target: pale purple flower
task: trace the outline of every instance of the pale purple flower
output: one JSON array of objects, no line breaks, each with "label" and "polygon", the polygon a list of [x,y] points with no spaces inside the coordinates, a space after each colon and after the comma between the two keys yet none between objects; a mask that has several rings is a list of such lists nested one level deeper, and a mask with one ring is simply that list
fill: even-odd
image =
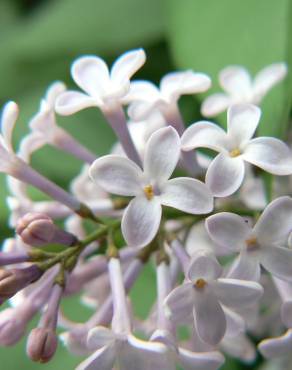
[{"label": "pale purple flower", "polygon": [[185,282],[173,290],[165,300],[166,309],[169,316],[176,320],[184,319],[193,314],[196,329],[200,338],[205,342],[211,345],[216,345],[221,341],[226,331],[226,317],[222,305],[232,309],[235,309],[254,304],[261,296],[263,292],[262,287],[257,283],[249,281],[242,281],[237,279],[221,278],[222,272],[222,268],[214,257],[207,252],[200,252],[195,255],[189,266]]},{"label": "pale purple flower", "polygon": [[218,93],[211,95],[204,100],[201,108],[201,112],[204,116],[209,117],[215,116],[225,110],[232,105],[242,103],[252,103],[258,105],[273,86],[280,82],[287,75],[287,65],[284,63],[276,63],[266,67],[259,72],[258,72],[253,81],[248,71],[243,66],[229,66],[222,70],[219,75],[219,82],[225,93]]},{"label": "pale purple flower", "polygon": [[229,272],[230,277],[249,280],[259,280],[260,274],[260,265],[274,275],[282,279],[292,281],[292,250],[285,247],[292,227],[292,198],[285,196],[276,199],[267,206],[255,225],[251,227],[244,218],[235,214],[226,212],[218,213],[207,218],[206,225],[209,234],[213,241],[230,254],[240,252]]},{"label": "pale purple flower", "polygon": [[107,192],[125,196],[135,196],[124,212],[122,220],[122,231],[125,239],[130,246],[143,246],[149,243],[157,233],[160,223],[162,211],[162,205],[170,206],[191,214],[201,214],[210,212],[213,207],[213,200],[211,194],[206,185],[196,179],[188,178],[177,178],[169,180],[178,162],[180,153],[180,140],[176,131],[171,126],[157,130],[150,138],[145,151],[143,171],[133,162],[126,158],[110,155],[99,158],[93,164],[90,170],[90,177]]},{"label": "pale purple flower", "polygon": [[227,114],[227,133],[221,128],[213,123],[205,121],[200,121],[190,126],[184,133],[182,137],[182,150],[189,151],[201,147],[207,148],[219,152],[208,168],[206,175],[206,183],[209,187],[214,195],[218,197],[224,197],[232,194],[240,187],[243,181],[245,172],[245,161],[263,169],[268,172],[275,175],[288,175],[292,173],[292,152],[286,144],[278,139],[270,137],[260,137],[252,139],[259,123],[261,112],[259,108],[253,105],[245,104],[230,107]]}]

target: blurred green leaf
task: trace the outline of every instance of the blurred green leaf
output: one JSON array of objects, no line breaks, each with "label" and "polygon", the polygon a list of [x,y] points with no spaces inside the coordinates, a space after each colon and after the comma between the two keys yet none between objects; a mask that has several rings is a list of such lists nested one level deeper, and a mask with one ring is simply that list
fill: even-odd
[{"label": "blurred green leaf", "polygon": [[[191,68],[208,73],[212,78],[214,86],[208,93],[218,92],[219,88],[217,81],[218,72],[227,65],[235,64],[244,65],[254,74],[267,65],[281,61],[288,61],[288,40],[289,0],[280,0],[276,1],[270,0],[248,0],[244,1],[238,0],[203,1],[197,0],[167,0],[165,4],[167,16],[169,41],[175,61],[180,68]],[[263,116],[259,130],[260,134],[280,136],[287,121],[288,114],[287,101],[289,90],[288,82],[285,81],[273,89],[263,102]],[[218,118],[219,122],[224,123],[225,115]]]}]

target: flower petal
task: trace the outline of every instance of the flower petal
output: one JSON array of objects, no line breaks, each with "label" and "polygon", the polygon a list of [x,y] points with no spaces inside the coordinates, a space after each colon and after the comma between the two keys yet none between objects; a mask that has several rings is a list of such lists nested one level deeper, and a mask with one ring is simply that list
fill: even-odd
[{"label": "flower petal", "polygon": [[292,198],[287,196],[283,196],[278,198],[273,201],[267,206],[257,222],[254,228],[254,233],[259,241],[260,244],[265,245],[269,245],[272,243],[281,243],[286,242],[290,233],[292,229]]},{"label": "flower petal", "polygon": [[264,357],[269,359],[270,358],[279,357],[285,355],[286,355],[291,352],[292,344],[292,329],[289,329],[284,335],[277,337],[269,339],[264,340],[259,343],[258,348],[261,353]]},{"label": "flower petal", "polygon": [[224,130],[220,127],[210,122],[206,121],[200,121],[193,124],[186,129],[181,138],[181,142],[182,150],[189,151],[197,148],[202,147],[208,148],[217,151],[219,151],[227,146],[227,136]]},{"label": "flower petal", "polygon": [[58,96],[55,107],[57,113],[61,115],[70,115],[75,113],[83,109],[94,106],[97,106],[101,104],[101,101],[92,98],[85,94],[75,91],[67,91]]},{"label": "flower petal", "polygon": [[160,197],[160,200],[163,205],[172,207],[188,213],[195,214],[202,214],[211,212],[213,208],[213,199],[212,195],[210,191],[204,183],[198,180],[190,178],[184,177],[186,178],[178,178],[172,179],[166,182],[162,189],[162,193]]},{"label": "flower petal", "polygon": [[222,268],[214,256],[210,253],[206,251],[201,251],[194,254],[189,266],[187,275],[188,279],[194,282],[198,279],[202,278],[207,281],[213,280],[218,278],[222,273]]},{"label": "flower petal", "polygon": [[242,217],[232,213],[225,212],[221,212],[211,216],[207,218],[205,222],[206,228],[212,240],[221,247],[227,249],[231,253],[235,251],[240,251],[244,245],[245,241],[251,233],[252,230]]},{"label": "flower petal", "polygon": [[[159,98],[160,94],[159,90],[153,83],[146,80],[135,80],[131,82],[131,83],[129,92],[125,98],[128,102],[133,101],[153,102]],[[130,111],[129,113],[130,117],[131,117]]]},{"label": "flower petal", "polygon": [[290,298],[291,299],[284,302],[283,303],[281,307],[281,319],[285,326],[289,328],[292,328],[292,299]]},{"label": "flower petal", "polygon": [[82,362],[82,363],[77,366],[76,370],[112,370],[115,361],[116,353],[116,349],[114,345],[109,345],[111,346],[107,346],[103,347],[95,352],[89,357]]},{"label": "flower petal", "polygon": [[234,193],[241,185],[243,181],[245,171],[244,162],[241,158],[232,158],[222,153],[218,154],[211,163],[207,171],[206,176],[206,183],[215,197],[225,197],[230,195]]},{"label": "flower petal", "polygon": [[176,166],[179,159],[180,153],[180,139],[178,134],[176,130],[169,126],[168,127],[162,128],[153,133],[149,139],[146,145],[144,157],[144,170],[146,177],[160,184],[162,184],[170,177],[174,170]]},{"label": "flower petal", "polygon": [[160,203],[155,196],[150,202],[144,195],[135,198],[130,202],[123,215],[122,222],[121,226],[123,235],[125,239],[129,246],[137,247],[141,247],[147,245],[152,241],[156,234],[158,230],[160,224],[162,211]]},{"label": "flower petal", "polygon": [[12,136],[15,124],[19,114],[19,109],[16,103],[12,101],[6,103],[3,109],[1,120],[1,129],[3,138],[5,145],[9,151],[13,152],[12,141]]},{"label": "flower petal", "polygon": [[223,306],[223,310],[225,314],[227,324],[225,338],[226,336],[231,337],[236,337],[242,333],[244,333],[246,328],[245,327],[245,322],[243,318],[237,313],[225,306]]},{"label": "flower petal", "polygon": [[123,54],[116,60],[111,69],[111,78],[115,84],[122,84],[129,81],[133,74],[145,63],[146,59],[146,55],[144,50],[141,47],[140,49],[132,50],[127,52]]},{"label": "flower petal", "polygon": [[160,89],[163,95],[167,97],[169,101],[175,101],[182,95],[188,94],[192,94],[206,91],[211,85],[211,81],[209,77],[205,74],[201,73],[196,73],[191,70],[176,72],[169,73],[163,77],[160,83]]},{"label": "flower petal", "polygon": [[273,86],[279,82],[286,76],[288,69],[286,63],[276,63],[266,67],[259,72],[256,76],[254,82],[254,93],[256,102],[259,102],[262,98]]},{"label": "flower petal", "polygon": [[170,318],[172,321],[180,323],[185,322],[186,318],[191,318],[194,304],[193,291],[193,283],[183,283],[182,285],[175,288],[166,298],[164,303],[165,307],[165,312],[166,316]]},{"label": "flower petal", "polygon": [[292,282],[292,250],[284,247],[272,246],[262,246],[260,252],[260,261],[264,268],[277,277],[286,281]]},{"label": "flower petal", "polygon": [[259,255],[257,251],[253,251],[247,252],[246,248],[243,248],[241,251],[239,256],[235,259],[230,268],[227,274],[228,278],[244,280],[255,281],[259,281],[261,274],[261,270],[259,260]]},{"label": "flower petal", "polygon": [[141,181],[142,173],[141,169],[132,161],[127,158],[114,155],[106,155],[95,160],[91,166],[89,171],[89,175],[94,182],[106,191],[110,193],[127,196],[134,196],[142,192],[142,185]]},{"label": "flower petal", "polygon": [[114,342],[115,338],[113,331],[105,327],[99,326],[90,330],[88,334],[87,340],[87,344],[90,348],[94,348],[94,349],[103,347],[108,345],[113,342]]},{"label": "flower petal", "polygon": [[222,70],[219,75],[219,82],[223,89],[234,98],[248,99],[251,94],[252,84],[250,75],[248,71],[243,67],[234,65],[235,66],[229,66]]},{"label": "flower petal", "polygon": [[206,117],[213,117],[224,111],[229,107],[232,102],[231,98],[225,94],[223,93],[218,93],[208,96],[203,102],[201,108],[201,114]]},{"label": "flower petal", "polygon": [[203,341],[211,345],[215,345],[219,343],[223,337],[225,333],[226,329],[226,320],[224,312],[216,297],[208,285],[201,290],[195,290],[195,304],[194,315],[196,328],[199,336]]},{"label": "flower petal", "polygon": [[292,174],[292,153],[289,147],[285,143],[278,139],[270,137],[260,137],[251,140],[245,148],[242,156],[244,160],[248,161],[254,165],[259,167],[266,171],[275,175],[288,175]]},{"label": "flower petal", "polygon": [[181,366],[184,370],[215,370],[219,368],[225,361],[223,355],[219,352],[215,351],[211,352],[193,352],[179,347],[178,358],[179,362]]},{"label": "flower petal", "polygon": [[237,308],[245,307],[253,304],[261,297],[263,293],[263,289],[260,284],[254,282],[235,279],[220,278],[216,281],[212,282],[212,286],[214,293],[219,300],[221,302],[228,307],[232,307]]},{"label": "flower petal", "polygon": [[97,99],[101,99],[103,94],[106,93],[109,83],[110,78],[108,68],[105,62],[100,58],[96,56],[85,56],[77,59],[73,64],[71,69],[71,73],[73,78],[77,85],[89,95]]},{"label": "flower petal", "polygon": [[254,134],[258,126],[261,115],[261,109],[251,104],[237,104],[239,105],[234,105],[229,108],[227,114],[227,121],[228,127],[227,132],[231,139],[234,144],[240,148],[246,144],[250,140]]}]

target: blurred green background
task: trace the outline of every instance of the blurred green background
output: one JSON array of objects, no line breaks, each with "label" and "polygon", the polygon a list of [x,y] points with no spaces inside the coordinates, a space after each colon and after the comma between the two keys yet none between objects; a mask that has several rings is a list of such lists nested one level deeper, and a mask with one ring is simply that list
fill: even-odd
[{"label": "blurred green background", "polygon": [[[84,54],[98,54],[110,63],[120,54],[129,49],[139,47],[145,48],[148,56],[146,64],[136,77],[148,79],[158,82],[164,73],[179,69],[192,69],[208,73],[213,79],[213,91],[218,91],[217,75],[222,68],[230,64],[240,64],[246,66],[253,74],[270,63],[284,61],[291,65],[292,57],[292,44],[291,1],[283,0],[112,0],[0,0],[0,102],[2,106],[7,100],[14,100],[20,104],[21,114],[15,133],[15,145],[26,131],[29,119],[38,109],[40,99],[51,82],[61,80],[73,87],[70,77],[70,65],[77,56]],[[59,123],[97,154],[105,154],[115,140],[113,134],[96,109],[89,109],[73,116],[59,119]],[[272,90],[263,102],[263,115],[259,133],[285,138],[291,113],[292,79],[290,72],[287,79]],[[61,346],[54,360],[45,365],[31,363],[25,356],[25,340],[13,348],[0,348],[1,369],[10,370],[41,369],[72,369],[81,360],[70,355]],[[33,165],[61,185],[67,187],[71,178],[78,173],[81,163],[51,148],[43,148],[33,159]],[[146,314],[156,292],[148,287],[155,286],[155,274],[149,267],[137,283],[133,292],[136,312],[141,316]],[[199,107],[203,96],[183,98],[181,102],[182,111],[188,124],[200,118]],[[1,176],[0,219],[1,238],[14,234],[7,227],[8,212],[5,203],[6,190],[5,181]],[[91,311],[79,305],[75,297],[66,300],[64,309],[70,317],[85,320]],[[224,370],[257,369],[257,365],[247,366],[229,358]],[[225,124],[225,118],[223,114],[217,119],[220,124]],[[143,289],[143,300],[140,293]]]}]

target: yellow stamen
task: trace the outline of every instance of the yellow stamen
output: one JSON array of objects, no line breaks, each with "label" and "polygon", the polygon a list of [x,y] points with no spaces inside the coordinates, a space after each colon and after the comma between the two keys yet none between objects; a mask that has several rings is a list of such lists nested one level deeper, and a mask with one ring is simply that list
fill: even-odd
[{"label": "yellow stamen", "polygon": [[154,197],[154,191],[152,185],[148,185],[144,187],[144,192],[147,199],[150,200]]},{"label": "yellow stamen", "polygon": [[229,152],[230,157],[234,158],[235,157],[239,156],[241,153],[239,149],[237,148],[234,149]]},{"label": "yellow stamen", "polygon": [[258,246],[256,237],[251,237],[251,238],[246,240],[245,242],[248,249],[252,249]]},{"label": "yellow stamen", "polygon": [[204,279],[201,278],[197,280],[194,285],[195,285],[195,287],[199,289],[203,289],[207,283]]}]

